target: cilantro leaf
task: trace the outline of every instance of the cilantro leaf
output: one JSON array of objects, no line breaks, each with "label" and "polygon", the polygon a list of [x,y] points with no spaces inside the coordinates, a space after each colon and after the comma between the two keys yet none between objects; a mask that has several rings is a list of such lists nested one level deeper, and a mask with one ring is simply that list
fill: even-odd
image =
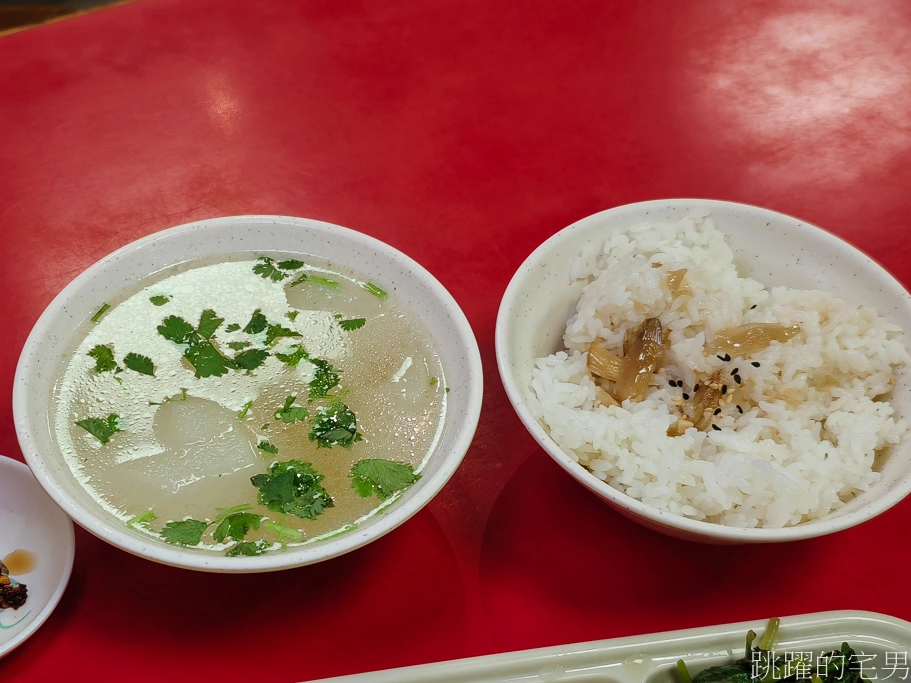
[{"label": "cilantro leaf", "polygon": [[384,500],[420,479],[420,474],[415,474],[412,465],[383,459],[364,459],[355,464],[349,474],[352,480],[352,486],[361,497],[369,497],[374,494]]},{"label": "cilantro leaf", "polygon": [[270,279],[276,282],[280,281],[289,276],[285,273],[281,272],[275,265],[274,259],[267,257],[260,257],[252,268],[253,272],[259,275],[265,279]]},{"label": "cilantro leaf", "polygon": [[97,345],[87,353],[89,356],[94,358],[96,362],[94,370],[99,373],[115,370],[118,366],[114,358],[113,352],[110,347],[103,345]]},{"label": "cilantro leaf", "polygon": [[317,367],[314,376],[309,385],[309,400],[326,397],[329,391],[339,384],[339,376],[332,366],[326,361],[321,359],[312,359],[309,361]]},{"label": "cilantro leaf", "polygon": [[164,540],[169,543],[190,546],[199,544],[202,536],[208,526],[206,522],[193,519],[189,519],[181,521],[173,521],[166,524],[160,533]]},{"label": "cilantro leaf", "polygon": [[361,283],[361,287],[370,293],[377,297],[381,299],[385,299],[388,297],[388,293],[376,285],[367,281],[366,283]]},{"label": "cilantro leaf", "polygon": [[346,331],[351,331],[359,329],[364,326],[365,322],[366,322],[365,318],[357,318],[356,319],[340,320],[339,324],[342,329]]},{"label": "cilantro leaf", "polygon": [[233,360],[235,366],[240,369],[250,371],[254,370],[262,364],[270,354],[269,352],[261,349],[250,349],[235,356]]},{"label": "cilantro leaf", "polygon": [[196,330],[187,321],[180,317],[172,315],[165,318],[157,328],[158,332],[167,339],[177,344],[189,344],[196,340]]},{"label": "cilantro leaf", "polygon": [[110,305],[105,302],[94,315],[90,319],[92,323],[97,323],[106,312],[106,311],[110,309]]},{"label": "cilantro leaf", "polygon": [[226,556],[230,557],[247,556],[255,556],[263,554],[267,551],[269,546],[262,540],[254,542],[241,542],[226,552]]},{"label": "cilantro leaf", "polygon": [[240,330],[241,328],[239,324],[235,323],[232,323],[227,326],[226,325],[225,331],[231,333],[229,332],[234,332]]},{"label": "cilantro leaf", "polygon": [[304,266],[304,262],[294,259],[290,259],[278,263],[277,267],[283,270],[298,270]]},{"label": "cilantro leaf", "polygon": [[256,309],[253,313],[249,322],[243,329],[244,332],[250,334],[256,334],[266,329],[268,322],[266,318],[262,313],[260,309]]},{"label": "cilantro leaf", "polygon": [[297,279],[290,284],[291,288],[306,282],[314,284],[325,286],[333,288],[337,288],[341,285],[337,281],[330,279],[312,275],[303,272]]},{"label": "cilantro leaf", "polygon": [[154,364],[150,358],[134,353],[128,353],[124,358],[123,362],[126,367],[138,373],[153,376],[155,368]]},{"label": "cilantro leaf", "polygon": [[285,400],[283,408],[274,413],[274,419],[281,420],[286,424],[291,424],[297,421],[303,421],[308,417],[309,413],[307,409],[302,407],[292,407],[297,396],[288,396]]},{"label": "cilantro leaf", "polygon": [[224,322],[224,318],[218,317],[212,309],[207,309],[202,312],[197,330],[198,334],[205,339],[210,339],[220,325]]},{"label": "cilantro leaf", "polygon": [[314,519],[323,513],[324,509],[334,506],[334,502],[320,483],[324,476],[318,473],[310,463],[297,460],[290,460],[285,462],[276,462],[271,464],[267,474],[258,474],[251,478],[251,482],[259,489],[258,498],[259,502],[275,512],[285,513],[308,519]]},{"label": "cilantro leaf", "polygon": [[183,356],[195,369],[197,379],[211,376],[222,376],[233,366],[233,362],[225,357],[208,341],[202,341],[187,348]]},{"label": "cilantro leaf", "polygon": [[107,444],[114,434],[122,431],[117,424],[119,417],[112,413],[106,419],[102,418],[88,417],[75,423],[98,439],[103,444]]},{"label": "cilantro leaf", "polygon": [[347,448],[351,448],[352,444],[362,439],[356,428],[356,416],[349,408],[339,401],[338,401],[328,407],[320,408],[318,416],[314,422],[308,440],[317,441],[318,447],[330,448],[337,445]]},{"label": "cilantro leaf", "polygon": [[434,376],[430,378],[429,383],[431,387],[433,387],[437,386],[438,382],[438,378]]},{"label": "cilantro leaf", "polygon": [[253,508],[251,504],[240,504],[226,508],[216,508],[216,516],[215,521],[219,522],[226,517],[235,513],[247,511]]},{"label": "cilantro leaf", "polygon": [[239,420],[244,420],[246,417],[253,404],[253,400],[246,402],[237,416]]},{"label": "cilantro leaf", "polygon": [[236,351],[240,351],[246,347],[253,345],[248,341],[232,341],[227,344],[228,347]]},{"label": "cilantro leaf", "polygon": [[264,520],[263,526],[272,531],[282,539],[283,543],[285,538],[294,541],[300,541],[302,537],[301,532],[296,529],[290,527],[270,520]]},{"label": "cilantro leaf", "polygon": [[170,301],[170,299],[168,296],[158,295],[150,297],[149,301],[154,305],[159,307],[164,305]]},{"label": "cilantro leaf", "polygon": [[286,313],[286,317],[288,317],[291,321],[295,320],[299,313],[299,311],[295,310]]},{"label": "cilantro leaf", "polygon": [[263,451],[276,455],[278,454],[278,448],[271,443],[267,441],[263,440],[258,443],[257,448]]},{"label": "cilantro leaf", "polygon": [[308,359],[309,355],[306,351],[303,346],[299,344],[296,344],[291,347],[292,353],[288,354],[276,353],[274,354],[276,358],[292,367],[297,366],[302,359]]},{"label": "cilantro leaf", "polygon": [[156,516],[153,510],[151,508],[145,512],[133,517],[125,523],[129,526],[133,526],[146,525],[150,522],[155,520]]},{"label": "cilantro leaf", "polygon": [[267,345],[272,345],[279,337],[297,337],[302,336],[298,332],[284,327],[279,324],[269,324],[266,333],[266,341]]},{"label": "cilantro leaf", "polygon": [[227,537],[235,541],[242,541],[249,531],[259,529],[260,525],[261,517],[255,514],[247,512],[239,512],[226,516],[216,528],[213,536],[216,543],[223,543]]}]

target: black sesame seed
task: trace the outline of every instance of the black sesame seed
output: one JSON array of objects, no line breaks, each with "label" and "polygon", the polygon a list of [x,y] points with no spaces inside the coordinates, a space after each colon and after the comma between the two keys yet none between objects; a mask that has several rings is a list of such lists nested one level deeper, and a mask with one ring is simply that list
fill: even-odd
[{"label": "black sesame seed", "polygon": [[675,380],[669,380],[668,382],[669,386],[674,387],[676,386],[676,384]]},{"label": "black sesame seed", "polygon": [[716,408],[714,412],[713,411],[713,415],[717,415],[721,413],[722,412],[721,408]]},{"label": "black sesame seed", "polygon": [[750,364],[754,367],[760,367],[760,362],[754,361]]},{"label": "black sesame seed", "polygon": [[701,386],[697,383],[694,387],[693,390],[694,392],[698,392],[700,387]]},{"label": "black sesame seed", "polygon": [[756,308],[758,306],[755,304],[753,305],[752,305],[750,310],[752,310]]},{"label": "black sesame seed", "polygon": [[720,360],[724,361],[725,359],[726,358],[722,355],[717,355],[717,358]]},{"label": "black sesame seed", "polygon": [[739,404],[735,406],[737,407],[736,408],[740,414],[743,414],[743,410],[741,406]]},{"label": "black sesame seed", "polygon": [[714,424],[712,424],[712,428],[717,431],[721,431],[721,428],[718,426]]},{"label": "black sesame seed", "polygon": [[739,374],[739,368],[736,368],[730,372],[730,375],[735,375]]},{"label": "black sesame seed", "polygon": [[685,400],[689,400],[689,394],[687,393],[683,393],[682,396],[683,399]]},{"label": "black sesame seed", "polygon": [[731,361],[731,357],[730,355],[726,353],[724,359],[722,359],[726,362],[727,362]]},{"label": "black sesame seed", "polygon": [[724,395],[727,393],[727,385],[722,385],[721,390],[721,394]]},{"label": "black sesame seed", "polygon": [[735,375],[734,378],[735,381],[738,385],[741,384],[741,378],[739,375]]}]

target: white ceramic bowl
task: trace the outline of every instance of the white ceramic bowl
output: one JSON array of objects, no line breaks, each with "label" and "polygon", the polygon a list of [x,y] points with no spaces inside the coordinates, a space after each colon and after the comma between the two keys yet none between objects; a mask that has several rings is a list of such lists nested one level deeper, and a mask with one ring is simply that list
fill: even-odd
[{"label": "white ceramic bowl", "polygon": [[[469,448],[479,417],[483,386],[480,356],[472,330],[455,300],[433,276],[413,260],[384,243],[356,231],[313,220],[274,216],[244,216],[212,219],[168,229],[132,243],[107,256],[83,272],[56,297],[37,321],[24,347],[15,376],[13,402],[15,424],[22,452],[40,484],[70,517],[93,534],[129,552],[162,563],[199,570],[240,573],[277,570],[314,563],[351,551],[389,532],[420,510],[448,481]],[[294,254],[318,257],[383,284],[423,319],[440,355],[449,390],[443,434],[420,477],[396,502],[347,533],[311,544],[257,556],[229,558],[215,552],[170,545],[130,528],[105,510],[79,484],[64,461],[48,424],[48,404],[52,397],[53,382],[63,354],[74,346],[74,329],[97,309],[98,304],[155,272],[181,261],[244,252]]]},{"label": "white ceramic bowl", "polygon": [[[780,529],[742,529],[689,519],[650,507],[603,482],[571,459],[550,437],[546,429],[532,416],[527,404],[533,361],[563,348],[562,337],[584,283],[570,281],[570,264],[578,254],[600,251],[609,232],[639,223],[678,220],[693,211],[710,211],[716,227],[726,234],[740,272],[765,284],[824,290],[855,304],[867,304],[911,334],[911,296],[893,277],[867,256],[830,233],[792,217],[761,208],[723,201],[676,199],[626,205],[589,216],[560,231],[537,248],[518,269],[503,296],[496,325],[496,352],[499,370],[508,395],[522,422],[539,443],[568,473],[624,515],[648,527],[673,536],[717,543],[788,541],[818,536],[851,527],[882,513],[911,493],[911,447],[907,439],[886,457],[880,482],[836,512],[812,522]],[[911,417],[911,379],[906,372],[901,372],[891,401],[902,416]]]},{"label": "white ceramic bowl", "polygon": [[44,492],[23,463],[0,456],[0,560],[16,549],[33,553],[36,560],[34,569],[28,573],[11,576],[27,586],[28,596],[26,603],[17,610],[0,610],[0,657],[13,650],[35,632],[48,618],[58,603],[68,583],[74,560],[74,533],[72,523]]}]

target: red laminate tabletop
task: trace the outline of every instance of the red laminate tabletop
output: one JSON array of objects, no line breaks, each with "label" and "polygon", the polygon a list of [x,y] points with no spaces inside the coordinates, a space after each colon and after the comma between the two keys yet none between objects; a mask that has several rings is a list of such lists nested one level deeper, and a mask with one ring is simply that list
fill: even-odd
[{"label": "red laminate tabletop", "polygon": [[518,264],[545,238],[586,214],[633,201],[688,195],[765,205],[826,227],[869,253],[909,286],[911,182],[911,3],[883,0],[856,2],[607,1],[491,3],[474,0],[397,0],[393,2],[141,0],[0,39],[0,308],[0,453],[20,459],[10,406],[15,363],[31,326],[63,286],[100,256],[153,231],[205,217],[257,213],[297,215],[339,223],[387,241],[429,268],[456,297],[474,328],[485,363],[485,399],[477,437],[455,477],[431,504],[403,526],[370,546],[320,565],[265,575],[210,575],[160,566],[126,554],[77,529],[76,567],[56,613],[28,642],[0,662],[2,681],[121,681],[196,680],[287,682],[510,650],[830,609],[865,609],[910,619],[911,500],[858,528],[820,539],[779,546],[710,547],[666,538],[620,517],[561,471],[524,430],[506,399],[494,360],[494,324],[500,297]]}]

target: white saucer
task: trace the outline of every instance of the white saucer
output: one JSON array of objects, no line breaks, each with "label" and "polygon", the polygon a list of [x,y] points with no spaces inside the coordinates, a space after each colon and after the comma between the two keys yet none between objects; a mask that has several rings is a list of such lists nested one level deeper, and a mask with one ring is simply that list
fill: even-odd
[{"label": "white saucer", "polygon": [[16,549],[31,551],[36,557],[36,566],[31,572],[20,575],[11,572],[11,577],[28,586],[28,600],[19,610],[0,609],[0,657],[4,656],[23,642],[43,624],[57,605],[67,585],[73,564],[75,542],[72,522],[53,502],[39,485],[25,464],[0,455],[0,560]]}]

